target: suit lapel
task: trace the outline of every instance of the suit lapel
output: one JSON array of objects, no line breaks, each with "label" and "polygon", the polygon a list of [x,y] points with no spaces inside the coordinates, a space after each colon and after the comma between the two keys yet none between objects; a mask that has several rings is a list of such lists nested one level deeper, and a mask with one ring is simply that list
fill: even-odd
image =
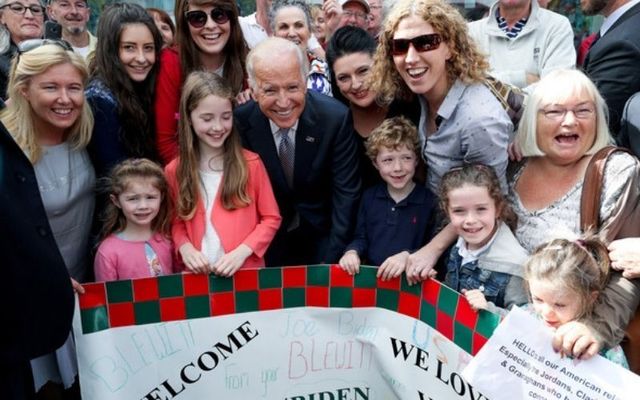
[{"label": "suit lapel", "polygon": [[305,108],[299,120],[298,127],[296,131],[296,138],[294,168],[294,186],[296,186],[296,182],[307,178],[311,172],[313,161],[315,158],[321,138],[321,131],[319,127],[320,123],[317,121],[314,104],[311,96],[307,93]]},{"label": "suit lapel", "polygon": [[259,154],[267,170],[273,172],[270,174],[273,185],[283,189],[288,187],[282,168],[269,122],[266,116],[261,112],[257,103],[256,103],[250,119],[251,123],[251,135],[250,142],[252,143],[253,151]]},{"label": "suit lapel", "polygon": [[[606,32],[604,35],[591,45],[588,51],[583,64],[583,70],[588,71],[588,68],[592,54],[592,51],[605,44],[614,37],[615,40],[615,35],[614,31],[618,28],[627,20],[633,17],[640,12],[640,2],[625,12]],[[637,29],[637,27],[633,27],[632,29]]]}]

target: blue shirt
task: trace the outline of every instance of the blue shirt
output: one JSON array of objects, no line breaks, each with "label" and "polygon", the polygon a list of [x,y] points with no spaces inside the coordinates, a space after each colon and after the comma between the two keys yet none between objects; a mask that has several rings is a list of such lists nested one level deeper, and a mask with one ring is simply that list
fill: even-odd
[{"label": "blue shirt", "polygon": [[424,186],[417,184],[409,195],[404,199],[397,203],[391,198],[387,190],[386,183],[380,183],[366,190],[363,195],[359,210],[354,240],[347,246],[347,250],[355,250],[363,261],[371,265],[378,266],[383,263],[386,258],[403,251],[413,252],[425,244],[431,231],[430,227],[431,217],[435,202],[435,196]]}]

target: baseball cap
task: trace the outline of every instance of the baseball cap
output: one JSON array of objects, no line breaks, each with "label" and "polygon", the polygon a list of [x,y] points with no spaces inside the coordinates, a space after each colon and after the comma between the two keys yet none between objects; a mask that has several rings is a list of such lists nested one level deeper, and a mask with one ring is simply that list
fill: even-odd
[{"label": "baseball cap", "polygon": [[368,14],[370,12],[370,8],[369,4],[367,0],[340,0],[340,5],[343,6],[347,3],[352,2],[361,4],[365,9]]}]

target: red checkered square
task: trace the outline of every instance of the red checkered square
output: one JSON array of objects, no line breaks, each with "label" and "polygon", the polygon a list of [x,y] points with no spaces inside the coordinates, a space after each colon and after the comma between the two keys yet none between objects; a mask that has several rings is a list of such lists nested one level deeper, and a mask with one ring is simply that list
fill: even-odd
[{"label": "red checkered square", "polygon": [[375,307],[376,303],[376,289],[372,288],[354,288],[352,292],[352,303],[353,307]]},{"label": "red checkered square", "polygon": [[470,355],[474,356],[476,355],[488,340],[488,339],[481,335],[475,332],[473,333],[472,354]]},{"label": "red checkered square", "polygon": [[306,290],[306,300],[307,306],[328,307],[329,303],[329,287],[308,287]]},{"label": "red checkered square", "polygon": [[259,291],[258,294],[259,309],[262,311],[267,310],[281,309],[283,305],[282,296],[282,289],[278,288],[272,289],[264,289]]},{"label": "red checkered square", "polygon": [[134,301],[138,302],[141,301],[152,301],[157,300],[159,296],[158,285],[158,281],[155,277],[153,278],[145,278],[132,280],[133,288]]},{"label": "red checkered square", "polygon": [[237,271],[233,279],[236,291],[241,291],[258,290],[258,269],[246,269]]},{"label": "red checkered square", "polygon": [[413,318],[419,319],[420,313],[420,297],[412,294],[401,292],[399,296],[398,308],[398,312],[405,315],[409,316]]},{"label": "red checkered square", "polygon": [[286,267],[282,269],[283,277],[283,288],[298,288],[306,286],[306,267],[302,266],[298,267]]},{"label": "red checkered square", "polygon": [[226,315],[235,313],[235,309],[234,294],[231,292],[227,292],[223,293],[214,293],[210,295],[211,312],[212,316]]},{"label": "red checkered square", "polygon": [[187,296],[208,295],[209,291],[209,278],[207,274],[184,274],[182,275],[184,290],[184,295]]},{"label": "red checkered square", "polygon": [[431,305],[436,306],[438,302],[438,298],[441,285],[440,283],[433,279],[428,279],[422,282],[422,293],[423,299]]},{"label": "red checkered square", "polygon": [[453,341],[453,319],[448,315],[442,312],[437,311],[436,324],[436,329],[443,335],[450,340]]},{"label": "red checkered square", "polygon": [[337,265],[332,265],[330,272],[330,283],[331,287],[353,287],[354,283],[354,276],[350,275],[344,270]]},{"label": "red checkered square", "polygon": [[83,284],[83,288],[85,289],[85,294],[79,296],[79,306],[81,310],[93,308],[107,304],[106,296],[105,283],[94,283],[92,284]]},{"label": "red checkered square", "polygon": [[478,317],[478,313],[472,309],[466,298],[464,296],[460,296],[457,309],[455,315],[455,319],[460,323],[470,329],[474,331]]},{"label": "red checkered square", "polygon": [[108,304],[109,324],[111,328],[116,327],[134,325],[135,323],[135,317],[134,312],[133,303],[117,303],[113,304]]},{"label": "red checkered square", "polygon": [[400,290],[402,276],[388,280],[384,281],[379,278],[377,280],[377,284],[378,288],[393,290],[397,291]]},{"label": "red checkered square", "polygon": [[174,298],[160,299],[160,317],[163,322],[181,320],[186,318],[186,311],[184,297]]}]

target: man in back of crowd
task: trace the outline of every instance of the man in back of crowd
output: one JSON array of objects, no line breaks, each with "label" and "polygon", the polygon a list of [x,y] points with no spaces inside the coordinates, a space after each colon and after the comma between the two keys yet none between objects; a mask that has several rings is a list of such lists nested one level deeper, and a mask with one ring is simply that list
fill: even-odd
[{"label": "man in back of crowd", "polygon": [[492,5],[488,17],[469,23],[469,33],[480,48],[488,57],[492,75],[503,82],[523,88],[527,88],[555,69],[575,67],[576,55],[573,41],[574,33],[567,17],[539,7],[537,0],[500,0]]},{"label": "man in back of crowd", "polygon": [[367,30],[374,38],[378,37],[384,18],[386,9],[384,7],[384,0],[368,0],[370,10]]},{"label": "man in back of crowd", "polygon": [[326,0],[323,5],[327,29],[327,36],[326,40],[328,41],[330,36],[338,29],[344,26],[349,25],[358,27],[367,31],[369,24],[369,14],[371,10],[368,0]]},{"label": "man in back of crowd", "polygon": [[47,10],[49,17],[61,25],[62,31],[62,38],[71,44],[75,52],[81,55],[86,59],[89,54],[94,51],[98,40],[88,31],[87,26],[90,15],[90,9],[86,0],[50,0]]}]

